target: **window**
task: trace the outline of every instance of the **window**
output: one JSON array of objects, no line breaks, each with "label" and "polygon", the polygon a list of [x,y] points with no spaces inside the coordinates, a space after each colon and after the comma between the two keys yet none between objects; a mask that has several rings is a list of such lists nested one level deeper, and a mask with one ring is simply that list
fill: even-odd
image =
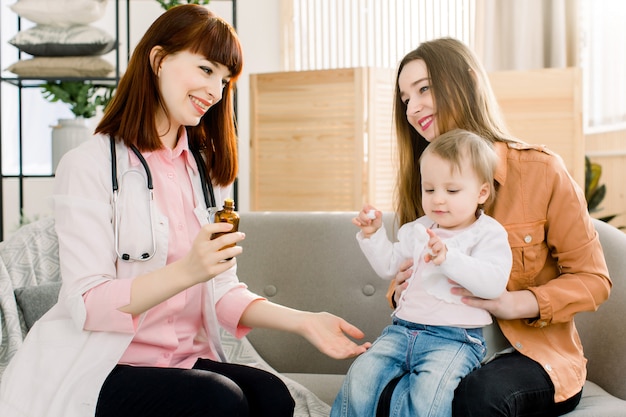
[{"label": "window", "polygon": [[[442,36],[452,36],[473,47],[476,10],[476,0],[284,0],[286,6],[285,70],[310,70],[366,66],[394,68],[403,56],[423,41]],[[580,64],[583,69],[584,85],[584,126],[589,131],[626,129],[626,55],[623,51],[626,40],[626,3],[621,0],[605,0],[600,2],[589,0],[580,0]]]},{"label": "window", "polygon": [[291,43],[284,48],[287,52],[285,70],[309,70],[368,66],[386,68],[395,68],[398,62],[406,53],[415,48],[423,41],[443,36],[451,36],[472,45],[475,8],[475,0],[284,0],[289,4],[287,14],[288,24],[286,40]]},{"label": "window", "polygon": [[621,0],[605,0],[601,2],[586,0],[581,0],[580,14],[581,18],[581,64],[583,68],[585,104],[584,110],[585,126],[588,131],[626,129],[626,55],[623,50],[626,43],[626,4]]}]

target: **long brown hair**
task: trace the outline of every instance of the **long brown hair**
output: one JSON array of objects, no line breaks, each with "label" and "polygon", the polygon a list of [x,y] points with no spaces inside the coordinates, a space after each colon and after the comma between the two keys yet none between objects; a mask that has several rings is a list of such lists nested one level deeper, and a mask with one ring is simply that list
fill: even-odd
[{"label": "long brown hair", "polygon": [[428,71],[430,89],[432,93],[437,115],[436,119],[439,133],[442,134],[456,128],[467,130],[491,142],[502,141],[515,141],[505,124],[485,70],[473,52],[464,43],[452,38],[440,38],[422,43],[418,48],[410,52],[401,60],[397,71],[393,114],[398,144],[399,170],[396,181],[395,200],[396,215],[399,225],[412,221],[424,214],[421,203],[421,179],[418,160],[428,143],[409,123],[406,116],[406,105],[402,102],[398,82],[398,77],[406,64],[417,59],[423,60]]},{"label": "long brown hair", "polygon": [[238,169],[237,142],[233,103],[234,85],[243,68],[243,54],[239,40],[233,28],[225,21],[201,5],[186,4],[171,8],[154,21],[135,48],[126,71],[120,80],[115,94],[96,129],[96,133],[107,134],[129,145],[133,144],[143,151],[155,150],[163,147],[156,128],[156,115],[159,108],[167,111],[162,99],[150,54],[156,45],[162,48],[160,58],[183,51],[202,54],[209,60],[226,66],[230,72],[231,78],[223,90],[222,100],[215,104],[201,120],[197,126],[187,126],[190,148],[202,150],[213,182],[223,186],[234,182]]}]

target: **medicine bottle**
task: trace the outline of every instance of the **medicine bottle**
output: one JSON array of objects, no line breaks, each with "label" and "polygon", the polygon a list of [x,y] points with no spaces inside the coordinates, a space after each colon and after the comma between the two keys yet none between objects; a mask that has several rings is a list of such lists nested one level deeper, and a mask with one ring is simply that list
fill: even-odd
[{"label": "medicine bottle", "polygon": [[[234,200],[230,199],[225,199],[223,209],[218,211],[215,213],[214,222],[216,223],[223,222],[232,224],[233,228],[227,232],[213,233],[210,239],[214,239],[224,234],[238,231],[239,221],[240,219],[238,214],[234,210]],[[234,243],[221,248],[223,249],[235,246]]]}]

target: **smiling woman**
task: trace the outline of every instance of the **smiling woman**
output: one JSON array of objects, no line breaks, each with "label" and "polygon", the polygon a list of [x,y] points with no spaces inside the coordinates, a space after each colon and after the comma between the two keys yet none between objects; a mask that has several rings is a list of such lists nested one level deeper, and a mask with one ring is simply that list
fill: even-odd
[{"label": "smiling woman", "polygon": [[[285,308],[251,292],[237,277],[235,257],[242,253],[243,232],[234,232],[232,223],[214,222],[214,210],[222,207],[230,196],[237,171],[238,153],[232,102],[234,82],[242,71],[242,49],[237,35],[229,24],[202,6],[189,4],[171,8],[153,22],[137,45],[93,138],[64,155],[56,172],[53,201],[63,283],[57,304],[35,323],[3,374],[0,390],[0,415],[67,417],[90,416],[99,417],[205,415],[209,409],[214,417],[261,415],[292,417],[295,402],[282,379],[256,367],[228,363],[221,337],[221,328],[239,338],[256,326],[289,332],[303,337],[323,353],[335,359],[346,359],[364,352],[371,343],[357,344],[352,340],[364,337],[361,331],[336,315]],[[33,388],[33,379],[42,382]]]}]

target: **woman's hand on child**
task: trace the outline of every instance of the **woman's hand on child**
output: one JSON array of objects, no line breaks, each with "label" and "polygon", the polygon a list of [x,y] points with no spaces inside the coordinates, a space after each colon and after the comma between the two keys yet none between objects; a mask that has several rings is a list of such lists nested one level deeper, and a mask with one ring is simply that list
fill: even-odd
[{"label": "woman's hand on child", "polygon": [[412,276],[413,272],[412,268],[413,266],[413,259],[407,259],[400,264],[399,271],[395,277],[395,282],[396,286],[394,290],[393,299],[396,306],[398,305],[402,292],[407,288],[408,284],[408,279]]},{"label": "woman's hand on child", "polygon": [[524,319],[536,319],[539,315],[539,308],[537,300],[534,294],[528,290],[511,291],[505,290],[498,298],[490,299],[485,299],[474,296],[470,291],[458,285],[451,289],[452,294],[458,295],[462,297],[461,301],[465,304],[470,306],[489,311],[494,317],[505,320]]}]

